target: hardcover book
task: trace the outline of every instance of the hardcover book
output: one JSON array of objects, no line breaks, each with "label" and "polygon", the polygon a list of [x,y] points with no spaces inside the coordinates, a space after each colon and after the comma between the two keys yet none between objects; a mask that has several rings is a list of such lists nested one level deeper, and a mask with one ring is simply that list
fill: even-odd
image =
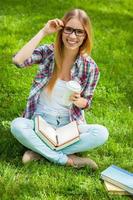
[{"label": "hardcover book", "polygon": [[111,194],[124,195],[132,195],[123,189],[117,186],[106,181],[104,181],[104,185],[106,190]]},{"label": "hardcover book", "polygon": [[76,142],[80,139],[80,136],[78,128],[77,123],[76,121],[72,121],[72,122],[64,126],[57,128],[56,130],[49,124],[40,116],[39,115],[35,117],[35,131],[38,136],[52,149],[59,150],[64,148]]},{"label": "hardcover book", "polygon": [[110,183],[114,184],[114,185],[119,187],[132,194],[133,196],[133,173],[127,171],[121,168],[114,165],[112,165],[110,166],[102,172],[101,173],[101,179],[102,179],[109,182]]}]

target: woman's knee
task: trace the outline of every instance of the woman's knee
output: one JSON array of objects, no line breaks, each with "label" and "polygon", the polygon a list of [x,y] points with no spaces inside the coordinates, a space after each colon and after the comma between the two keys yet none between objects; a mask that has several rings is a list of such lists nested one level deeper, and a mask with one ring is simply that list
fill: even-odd
[{"label": "woman's knee", "polygon": [[15,118],[11,123],[11,132],[14,136],[16,133],[20,128],[21,126],[22,128],[22,117],[17,117],[19,118]]},{"label": "woman's knee", "polygon": [[11,122],[11,131],[14,136],[16,134],[25,128],[30,128],[31,127],[32,128],[31,120],[25,118],[19,117],[15,119]]},{"label": "woman's knee", "polygon": [[97,125],[98,130],[98,134],[100,138],[101,143],[105,143],[108,139],[109,135],[109,131],[108,130],[105,126],[101,125]]}]

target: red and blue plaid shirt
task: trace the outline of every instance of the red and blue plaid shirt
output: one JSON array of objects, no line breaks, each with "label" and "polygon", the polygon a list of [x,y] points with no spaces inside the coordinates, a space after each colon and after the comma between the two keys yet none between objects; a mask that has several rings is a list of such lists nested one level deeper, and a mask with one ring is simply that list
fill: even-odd
[{"label": "red and blue plaid shirt", "polygon": [[[54,46],[53,44],[49,44],[47,45],[42,45],[35,49],[31,56],[27,59],[25,60],[23,64],[19,65],[16,66],[20,68],[21,68],[30,66],[34,64],[39,64],[39,66],[37,74],[33,82],[29,96],[26,108],[23,114],[23,117],[31,119],[35,111],[42,87],[46,86],[51,77],[54,67]],[[84,109],[88,107],[90,107],[93,95],[100,75],[98,67],[94,61],[90,56],[85,57],[79,55],[74,63],[72,68],[71,71],[71,79],[79,82],[81,86],[82,90],[81,91],[81,97],[83,97],[87,99],[87,104],[85,108],[79,108],[73,104],[70,110],[70,121],[76,120],[76,121],[80,123],[85,121],[82,111]]]}]

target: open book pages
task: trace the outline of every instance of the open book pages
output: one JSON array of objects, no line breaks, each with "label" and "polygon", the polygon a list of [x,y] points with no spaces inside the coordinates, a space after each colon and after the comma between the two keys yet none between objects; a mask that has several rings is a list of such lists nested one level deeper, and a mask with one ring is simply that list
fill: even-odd
[{"label": "open book pages", "polygon": [[35,119],[35,131],[38,136],[48,145],[53,149],[57,149],[58,150],[63,148],[79,140],[79,132],[78,127],[76,121],[72,121],[72,122],[62,127],[57,128],[56,130],[49,124],[40,116],[38,114]]},{"label": "open book pages", "polygon": [[51,126],[49,126],[51,125],[47,123],[41,116],[37,116],[35,120],[36,120],[35,126],[37,133],[39,130],[42,134],[43,135],[47,137],[47,138],[53,142],[54,145],[55,143],[55,146],[57,141],[56,140],[56,133],[55,129]]},{"label": "open book pages", "polygon": [[58,140],[58,144],[59,146],[74,138],[79,137],[79,132],[78,130],[76,121],[74,121],[64,126],[57,129],[56,128],[56,133]]}]

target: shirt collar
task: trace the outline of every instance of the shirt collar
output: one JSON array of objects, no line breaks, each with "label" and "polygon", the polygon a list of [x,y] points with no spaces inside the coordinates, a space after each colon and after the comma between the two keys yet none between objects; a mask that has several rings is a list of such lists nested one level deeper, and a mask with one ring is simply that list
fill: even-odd
[{"label": "shirt collar", "polygon": [[74,63],[74,66],[76,63],[77,67],[80,67],[82,65],[83,61],[83,57],[84,56],[78,55]]}]

